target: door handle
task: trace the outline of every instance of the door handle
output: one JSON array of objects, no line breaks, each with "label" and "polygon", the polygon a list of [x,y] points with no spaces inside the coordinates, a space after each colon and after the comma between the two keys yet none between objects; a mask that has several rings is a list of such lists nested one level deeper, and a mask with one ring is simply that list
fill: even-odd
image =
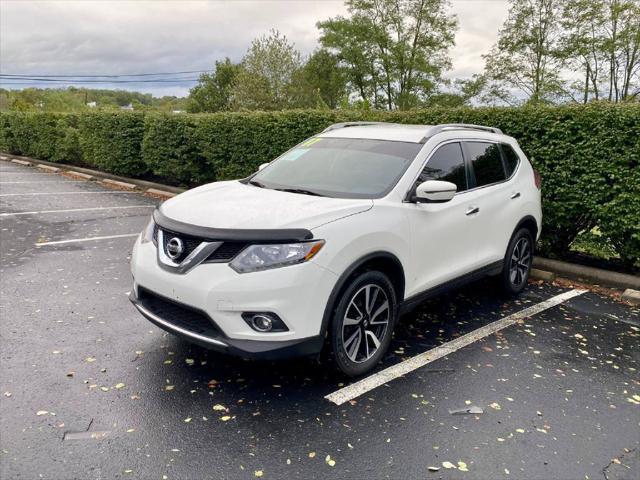
[{"label": "door handle", "polygon": [[512,193],[511,197],[509,198],[514,199],[515,199],[520,197],[520,192],[516,192]]},{"label": "door handle", "polygon": [[465,213],[467,216],[475,214],[479,212],[479,207],[475,206],[471,206]]}]

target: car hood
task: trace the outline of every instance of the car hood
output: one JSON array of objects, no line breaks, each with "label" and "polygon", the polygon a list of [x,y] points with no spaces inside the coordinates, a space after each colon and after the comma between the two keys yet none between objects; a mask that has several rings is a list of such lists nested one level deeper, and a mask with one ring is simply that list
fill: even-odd
[{"label": "car hood", "polygon": [[177,221],[197,226],[224,229],[266,229],[299,228],[312,229],[341,218],[369,210],[374,205],[371,199],[340,199],[277,191],[245,184],[238,181],[226,181],[204,185],[183,193],[163,203],[160,209],[163,215]]}]

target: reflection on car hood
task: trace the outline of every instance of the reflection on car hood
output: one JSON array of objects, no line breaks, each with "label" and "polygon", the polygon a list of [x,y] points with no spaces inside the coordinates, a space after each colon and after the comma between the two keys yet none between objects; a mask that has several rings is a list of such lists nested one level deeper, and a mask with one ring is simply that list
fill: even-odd
[{"label": "reflection on car hood", "polygon": [[373,203],[371,199],[340,199],[277,191],[245,184],[238,181],[228,181],[207,184],[185,192],[163,203],[160,209],[164,215],[176,221],[204,227],[234,229],[262,229],[301,228],[312,229],[338,219],[368,210],[372,207]]}]

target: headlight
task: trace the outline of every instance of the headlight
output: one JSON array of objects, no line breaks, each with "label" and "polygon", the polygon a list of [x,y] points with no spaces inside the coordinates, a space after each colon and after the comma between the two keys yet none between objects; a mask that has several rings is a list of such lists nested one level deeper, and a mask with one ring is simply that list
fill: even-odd
[{"label": "headlight", "polygon": [[141,234],[141,243],[144,244],[153,241],[154,244],[156,244],[156,241],[154,237],[155,225],[154,221],[152,216],[150,220],[145,227]]},{"label": "headlight", "polygon": [[286,244],[251,245],[244,250],[230,263],[230,267],[239,273],[245,273],[287,266],[305,262],[309,260],[315,256],[325,243],[323,239],[316,241]]}]

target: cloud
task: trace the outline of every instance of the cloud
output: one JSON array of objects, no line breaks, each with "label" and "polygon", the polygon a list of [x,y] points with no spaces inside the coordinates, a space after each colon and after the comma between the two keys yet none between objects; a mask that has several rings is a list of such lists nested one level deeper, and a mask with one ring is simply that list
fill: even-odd
[{"label": "cloud", "polygon": [[[316,21],[347,13],[341,0],[306,1],[302,0],[206,1],[139,2],[135,1],[28,1],[0,3],[0,70],[4,73],[47,74],[120,74],[211,69],[215,61],[227,57],[239,62],[253,38],[268,32],[272,28],[277,28],[289,38],[303,54],[310,54],[317,46],[318,32],[315,26]],[[453,0],[452,11],[459,16],[460,25],[453,54],[453,68],[449,77],[469,76],[482,70],[481,54],[489,49],[506,14],[506,3],[482,0],[466,1]],[[180,84],[123,84],[118,87],[160,94],[186,94],[193,81]]]}]

